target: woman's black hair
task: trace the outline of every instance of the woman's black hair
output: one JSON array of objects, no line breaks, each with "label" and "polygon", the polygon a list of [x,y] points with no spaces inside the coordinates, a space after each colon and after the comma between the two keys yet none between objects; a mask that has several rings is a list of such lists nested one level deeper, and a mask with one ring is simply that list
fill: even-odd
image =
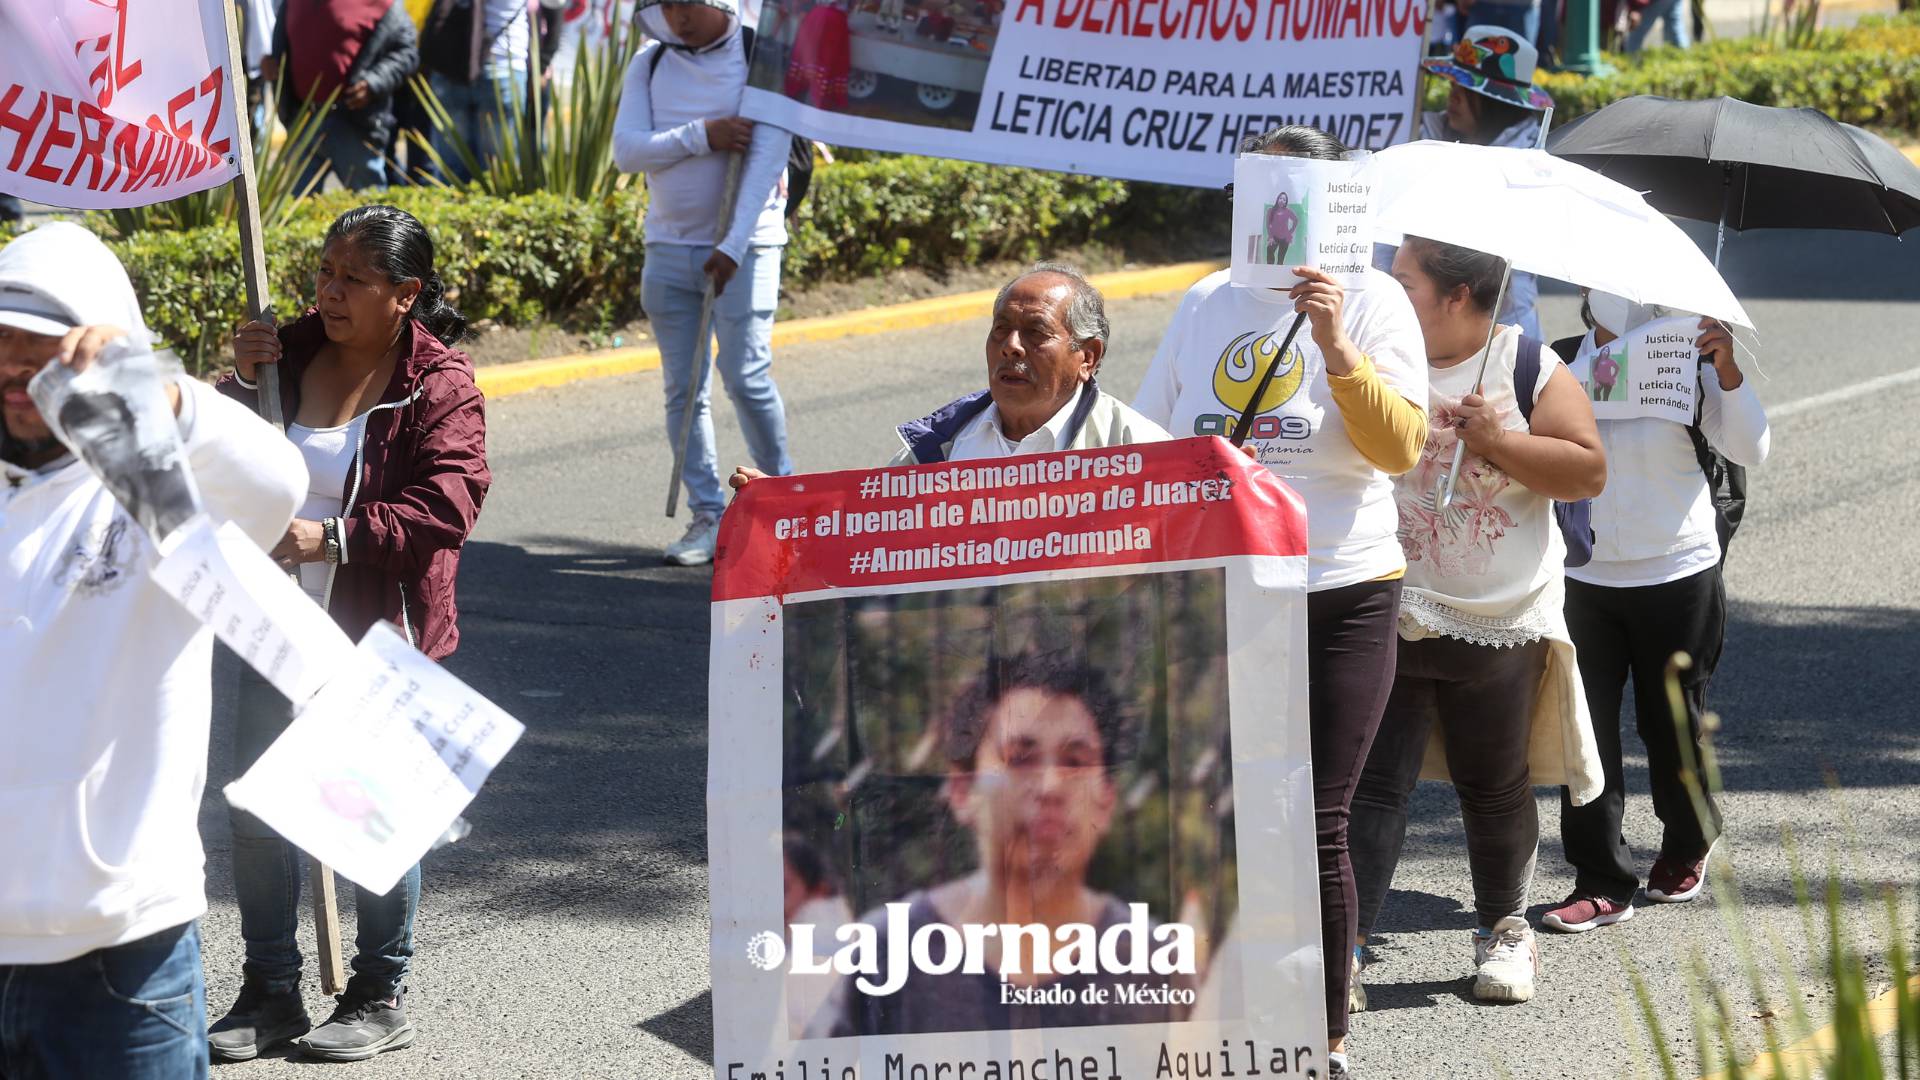
[{"label": "woman's black hair", "polygon": [[1404,246],[1424,274],[1433,280],[1443,296],[1451,296],[1456,288],[1467,286],[1472,305],[1482,313],[1492,314],[1499,297],[1499,291],[1505,264],[1500,257],[1477,250],[1410,235],[1406,237]]},{"label": "woman's black hair", "polygon": [[445,301],[445,285],[435,267],[433,240],[422,223],[408,212],[389,205],[367,205],[348,210],[335,219],[324,238],[327,244],[341,238],[359,247],[372,265],[395,284],[417,280],[420,285],[410,316],[445,345],[456,345],[466,334],[467,318]]},{"label": "woman's black hair", "polygon": [[1337,160],[1351,151],[1350,147],[1321,129],[1306,125],[1285,125],[1245,138],[1238,148],[1240,153],[1277,153],[1322,160]]}]

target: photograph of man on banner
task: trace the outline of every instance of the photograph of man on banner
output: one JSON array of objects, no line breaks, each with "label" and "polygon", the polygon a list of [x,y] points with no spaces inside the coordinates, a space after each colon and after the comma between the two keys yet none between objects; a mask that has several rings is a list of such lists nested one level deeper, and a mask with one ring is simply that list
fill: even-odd
[{"label": "photograph of man on banner", "polygon": [[[1237,911],[1226,677],[1224,578],[1218,571],[1188,571],[795,605],[787,621],[786,759],[783,802],[787,833],[821,855],[879,941],[878,976],[843,978],[794,1038],[1177,1022],[1187,1018],[1214,935]],[[957,928],[1021,926],[1037,931],[1025,937],[987,936],[978,957],[953,951],[961,937],[933,938],[924,961],[891,956],[928,924]],[[812,934],[816,954],[837,949],[830,927]]]}]

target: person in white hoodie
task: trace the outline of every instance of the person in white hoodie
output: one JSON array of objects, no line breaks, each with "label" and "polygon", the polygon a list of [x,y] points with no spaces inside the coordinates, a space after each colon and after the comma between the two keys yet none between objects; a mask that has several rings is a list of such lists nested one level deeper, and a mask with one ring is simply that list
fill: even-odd
[{"label": "person in white hoodie", "polygon": [[[149,579],[156,546],[95,475],[58,442],[27,391],[28,381],[52,360],[83,370],[115,339],[146,332],[129,278],[106,245],[77,225],[52,222],[23,235],[0,250],[0,662],[7,703],[0,716],[0,895],[0,1076],[151,1079],[206,1076],[208,1065],[197,919],[206,909],[198,815],[205,778],[210,720],[212,633]],[[166,387],[205,509],[217,521],[232,520],[263,548],[281,537],[307,484],[298,451],[241,406],[183,374]]]},{"label": "person in white hoodie", "polygon": [[[687,407],[694,411],[682,474],[693,519],[683,537],[665,550],[666,562],[689,566],[710,563],[726,496],[717,465],[699,321],[705,287],[711,280],[717,368],[732,400],[753,462],[765,474],[791,474],[783,400],[772,377],[771,339],[786,234],[783,172],[792,142],[790,133],[737,116],[748,75],[747,49],[735,0],[643,1],[636,17],[652,41],[637,54],[627,70],[614,128],[614,159],[619,170],[647,174],[648,189],[641,298],[661,351],[666,398],[666,435],[679,440]],[[721,235],[720,211],[726,196],[730,157],[743,153],[731,217]]]},{"label": "person in white hoodie", "polygon": [[[1731,334],[1715,320],[1703,319],[1697,345],[1700,355],[1697,421],[1693,428],[1659,418],[1602,419],[1597,424],[1609,467],[1606,489],[1592,502],[1593,558],[1585,566],[1567,568],[1566,612],[1601,753],[1606,788],[1600,797],[1577,808],[1563,792],[1561,818],[1563,849],[1576,874],[1572,894],[1541,918],[1544,925],[1569,934],[1588,931],[1629,919],[1640,878],[1622,830],[1626,797],[1620,722],[1625,684],[1631,675],[1638,732],[1645,743],[1653,810],[1663,826],[1661,846],[1645,882],[1645,898],[1656,903],[1687,903],[1703,891],[1709,852],[1721,829],[1721,814],[1709,792],[1701,814],[1682,781],[1681,742],[1666,694],[1665,667],[1676,651],[1690,655],[1692,666],[1678,675],[1693,753],[1699,755],[1707,686],[1721,654],[1726,622],[1723,534],[1696,438],[1737,466],[1758,467],[1770,452],[1770,430],[1764,407],[1738,364]],[[1584,338],[1555,343],[1570,353],[1576,373],[1591,367],[1598,352],[1650,315],[1619,296],[1594,291],[1583,310],[1590,327]]]}]

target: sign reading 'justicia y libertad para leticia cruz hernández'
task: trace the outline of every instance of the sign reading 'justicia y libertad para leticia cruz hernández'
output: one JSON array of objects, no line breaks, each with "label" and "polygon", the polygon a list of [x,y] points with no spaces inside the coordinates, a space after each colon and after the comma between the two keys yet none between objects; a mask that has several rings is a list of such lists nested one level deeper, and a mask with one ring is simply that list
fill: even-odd
[{"label": "sign reading 'justicia y libertad para leticia cruz hern\u00e1ndez'", "polygon": [[855,1077],[1176,1076],[1221,1059],[1288,1076],[1326,1067],[1305,693],[1305,514],[1292,491],[1219,439],[754,481],[723,519],[714,588],[709,807],[716,1076],[844,1080]]}]

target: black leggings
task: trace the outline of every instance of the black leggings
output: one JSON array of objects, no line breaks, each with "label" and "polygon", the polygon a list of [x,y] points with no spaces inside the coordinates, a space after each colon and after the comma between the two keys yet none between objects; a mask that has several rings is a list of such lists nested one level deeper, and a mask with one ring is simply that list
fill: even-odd
[{"label": "black leggings", "polygon": [[1502,918],[1524,915],[1538,848],[1539,824],[1528,759],[1532,718],[1551,646],[1544,639],[1513,647],[1482,646],[1446,636],[1401,642],[1392,694],[1353,801],[1351,845],[1359,896],[1359,933],[1370,936],[1399,862],[1408,825],[1408,799],[1416,785],[1431,731],[1439,724],[1449,771],[1460,801],[1479,927],[1491,930]]},{"label": "black leggings", "polygon": [[1394,677],[1397,646],[1396,626],[1401,580],[1363,582],[1308,594],[1308,651],[1310,733],[1329,1039],[1343,1038],[1347,1032],[1350,957],[1358,926],[1356,886],[1348,849],[1348,827],[1352,798],[1384,710]]}]

